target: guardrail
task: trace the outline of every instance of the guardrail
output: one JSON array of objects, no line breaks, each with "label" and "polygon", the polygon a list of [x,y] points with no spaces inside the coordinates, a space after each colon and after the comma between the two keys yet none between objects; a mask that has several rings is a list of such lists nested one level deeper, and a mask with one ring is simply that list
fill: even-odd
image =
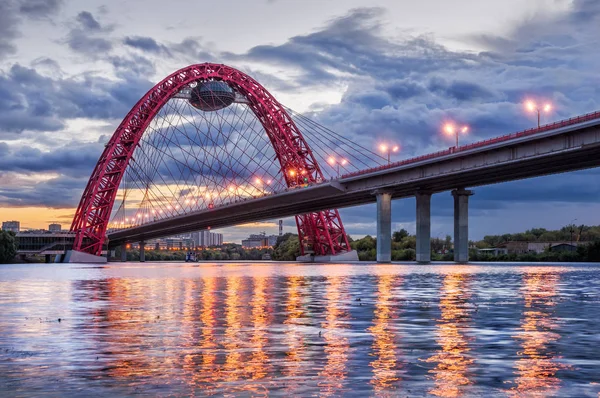
[{"label": "guardrail", "polygon": [[541,126],[538,128],[533,128],[489,139],[458,147],[451,147],[448,149],[400,161],[377,167],[362,170],[342,175],[340,178],[346,178],[366,174],[391,168],[408,164],[416,163],[421,161],[426,160],[476,148],[480,148],[489,145],[539,133],[581,123],[592,120],[600,119],[600,111],[595,112],[567,119]]}]

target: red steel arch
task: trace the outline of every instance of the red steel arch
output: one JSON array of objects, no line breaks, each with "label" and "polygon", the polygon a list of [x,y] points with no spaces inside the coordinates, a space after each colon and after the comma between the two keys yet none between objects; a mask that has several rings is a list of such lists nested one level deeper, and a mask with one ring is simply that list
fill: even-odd
[{"label": "red steel arch", "polygon": [[[306,177],[310,183],[324,180],[323,174],[313,154],[298,128],[279,102],[261,85],[249,76],[231,67],[221,64],[205,63],[186,67],[175,72],[156,85],[142,97],[127,115],[119,126],[106,146],[86,186],[70,229],[76,232],[74,250],[100,255],[104,243],[106,231],[119,185],[135,149],[149,124],[166,102],[188,84],[200,80],[220,80],[226,82],[247,99],[249,106],[264,128],[273,146],[288,187],[303,184]],[[311,251],[318,255],[335,254],[351,250],[337,209],[295,216],[303,255]]]}]

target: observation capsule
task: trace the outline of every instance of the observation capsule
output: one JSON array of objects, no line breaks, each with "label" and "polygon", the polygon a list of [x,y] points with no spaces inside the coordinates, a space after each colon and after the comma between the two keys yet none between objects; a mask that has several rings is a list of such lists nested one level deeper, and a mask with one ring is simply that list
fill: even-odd
[{"label": "observation capsule", "polygon": [[231,87],[226,82],[220,81],[205,81],[203,82],[199,82],[196,86],[192,88],[190,101],[191,105],[203,111],[214,111],[225,108],[233,103],[235,99],[235,93]]}]

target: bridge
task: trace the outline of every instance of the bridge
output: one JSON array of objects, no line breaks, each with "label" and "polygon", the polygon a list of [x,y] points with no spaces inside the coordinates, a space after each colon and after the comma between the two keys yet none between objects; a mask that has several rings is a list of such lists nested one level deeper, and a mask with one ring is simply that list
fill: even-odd
[{"label": "bridge", "polygon": [[[345,261],[357,258],[351,250],[337,208],[377,202],[377,258],[380,263],[391,261],[391,199],[413,196],[417,198],[417,262],[430,262],[430,199],[432,194],[448,191],[454,196],[454,222],[455,262],[468,261],[468,202],[472,187],[600,166],[600,111],[536,128],[393,163],[357,143],[350,142],[315,122],[282,106],[250,77],[224,65],[202,64],[188,67],[168,77],[143,97],[118,128],[90,179],[72,226],[77,235],[70,261],[93,261],[107,236],[110,249],[131,242],[141,242],[142,254],[145,240],[171,235],[287,216],[296,216],[303,257],[323,261]],[[240,112],[224,113],[234,105],[249,109],[258,122],[241,131],[235,129],[232,120],[241,120]],[[255,134],[257,124],[263,127],[258,133],[264,140],[245,144],[244,150],[223,137],[238,133],[240,138]],[[189,154],[198,145],[208,146],[217,153],[229,145],[233,148],[220,157],[209,152]],[[196,109],[188,114],[177,104],[160,116],[169,103],[182,100]],[[167,196],[163,187],[173,185],[177,178],[186,180],[186,184],[172,188]],[[163,170],[176,155],[186,160],[177,162],[168,172]],[[112,208],[120,186],[122,201],[116,211]],[[173,134],[164,133],[165,120],[177,120],[167,123]],[[133,198],[134,209],[126,209],[127,198]],[[192,122],[198,113],[205,124]],[[172,137],[181,135],[188,139],[183,143]],[[190,139],[189,128],[200,140]],[[256,149],[249,154],[246,150],[250,145]],[[258,157],[266,159],[263,163],[254,161]],[[158,120],[162,123],[159,127],[151,125]],[[271,154],[265,154],[265,148],[272,148]],[[145,133],[153,139],[141,139]],[[240,125],[250,126],[245,119]]]}]

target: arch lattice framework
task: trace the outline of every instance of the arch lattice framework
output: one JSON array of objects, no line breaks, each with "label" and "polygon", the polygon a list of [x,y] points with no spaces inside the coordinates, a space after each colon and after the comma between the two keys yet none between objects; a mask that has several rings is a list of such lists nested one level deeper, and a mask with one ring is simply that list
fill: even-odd
[{"label": "arch lattice framework", "polygon": [[[75,215],[71,228],[76,234],[74,250],[100,255],[103,245],[113,206],[121,181],[135,149],[148,126],[166,102],[189,84],[196,81],[221,80],[227,83],[247,99],[248,105],[261,123],[274,149],[288,187],[303,184],[305,176],[310,184],[324,179],[323,174],[301,132],[280,103],[262,86],[251,77],[229,66],[219,64],[206,63],[189,66],[175,72],[156,85],[138,101],[119,126],[106,146],[88,182]],[[318,255],[335,254],[351,250],[338,210],[327,210],[295,216],[303,255],[311,251]]]}]

